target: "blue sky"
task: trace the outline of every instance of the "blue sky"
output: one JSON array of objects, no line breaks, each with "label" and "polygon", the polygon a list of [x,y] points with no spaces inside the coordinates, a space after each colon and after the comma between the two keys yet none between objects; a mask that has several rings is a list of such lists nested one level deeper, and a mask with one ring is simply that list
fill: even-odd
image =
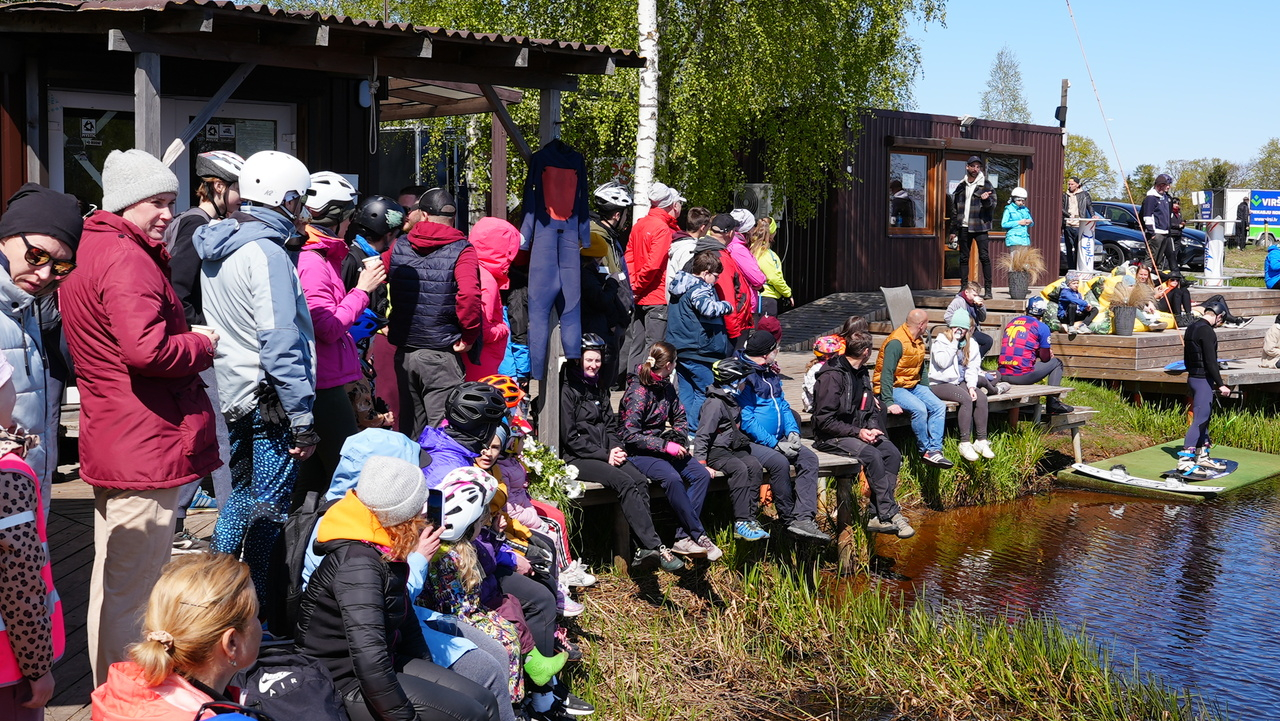
[{"label": "blue sky", "polygon": [[[1235,0],[1142,2],[1138,0],[1073,0],[1071,4],[1125,172],[1140,164],[1215,156],[1238,162],[1247,162],[1270,137],[1280,136],[1280,96],[1276,43],[1266,35],[1280,20],[1280,3],[1273,0]],[[1035,123],[1053,125],[1063,77],[1070,80],[1068,131],[1092,137],[1107,154],[1114,170],[1117,166],[1064,0],[1025,0],[1015,3],[968,0],[947,0],[946,27],[914,25],[912,33],[922,50],[922,71],[914,87],[916,110],[932,114],[977,114],[992,62],[999,49],[1008,43],[1020,61],[1025,94]]]}]

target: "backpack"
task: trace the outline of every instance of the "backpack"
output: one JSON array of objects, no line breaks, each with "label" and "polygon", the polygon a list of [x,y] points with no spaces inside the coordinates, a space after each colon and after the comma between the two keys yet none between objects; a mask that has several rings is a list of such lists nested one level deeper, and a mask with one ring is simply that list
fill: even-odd
[{"label": "backpack", "polygon": [[265,614],[267,625],[273,635],[290,638],[294,637],[301,598],[303,592],[302,577],[307,551],[316,526],[323,515],[337,500],[324,502],[322,493],[312,491],[307,493],[301,506],[288,517],[272,549],[269,561],[269,576]]},{"label": "backpack", "polygon": [[320,661],[298,653],[292,646],[262,647],[256,662],[248,668],[237,673],[230,682],[244,694],[244,706],[254,711],[262,712],[275,719],[304,719],[308,721],[350,721],[339,693],[326,666]]}]

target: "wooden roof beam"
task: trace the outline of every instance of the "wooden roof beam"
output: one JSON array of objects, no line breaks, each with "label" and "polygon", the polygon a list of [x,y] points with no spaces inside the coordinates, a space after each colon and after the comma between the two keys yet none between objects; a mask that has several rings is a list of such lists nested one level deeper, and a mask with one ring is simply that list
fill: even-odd
[{"label": "wooden roof beam", "polygon": [[154,33],[212,33],[214,26],[212,9],[206,8],[195,12],[151,14],[144,17],[143,26],[145,32]]},{"label": "wooden roof beam", "polygon": [[480,88],[493,112],[497,117],[506,131],[511,141],[515,143],[523,159],[527,161],[531,158],[532,152],[519,127],[514,121],[492,85],[481,85]]},{"label": "wooden roof beam", "polygon": [[379,117],[381,121],[409,120],[427,117],[434,117],[476,114],[490,112],[491,108],[487,99],[483,98],[473,98],[448,105],[417,104],[413,105],[396,104],[380,106]]},{"label": "wooden roof beam", "polygon": [[434,54],[434,45],[432,39],[425,37],[415,37],[400,39],[370,39],[365,41],[365,53],[382,57],[390,56],[417,59],[425,59],[432,58]]}]

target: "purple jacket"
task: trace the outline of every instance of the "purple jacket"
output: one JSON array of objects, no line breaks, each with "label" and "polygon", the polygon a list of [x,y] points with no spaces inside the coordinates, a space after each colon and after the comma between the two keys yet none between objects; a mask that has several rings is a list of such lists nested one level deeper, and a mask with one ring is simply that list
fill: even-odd
[{"label": "purple jacket", "polygon": [[757,291],[763,288],[767,279],[760,267],[758,260],[747,245],[743,236],[739,233],[734,232],[728,244],[727,248],[739,271],[749,284]]},{"label": "purple jacket", "polygon": [[497,610],[503,601],[503,595],[495,572],[500,565],[514,570],[516,566],[515,558],[502,539],[498,538],[488,527],[480,530],[472,541],[479,563],[484,571],[484,577],[479,588],[479,596],[484,607]]},{"label": "purple jacket", "polygon": [[424,429],[418,441],[420,447],[430,455],[432,461],[422,469],[426,485],[430,488],[436,488],[447,473],[457,468],[473,465],[477,455],[469,450],[447,435],[443,429],[429,427]]},{"label": "purple jacket", "polygon": [[363,375],[355,342],[349,330],[368,305],[369,296],[361,289],[346,290],[341,277],[341,265],[348,251],[346,243],[341,239],[323,234],[314,226],[308,226],[309,238],[298,258],[297,266],[300,280],[315,329],[317,389],[333,388],[361,379]]}]

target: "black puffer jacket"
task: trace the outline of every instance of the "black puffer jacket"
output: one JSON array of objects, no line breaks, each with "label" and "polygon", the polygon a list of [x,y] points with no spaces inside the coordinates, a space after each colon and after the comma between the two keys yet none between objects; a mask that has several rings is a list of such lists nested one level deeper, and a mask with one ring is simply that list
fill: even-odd
[{"label": "black puffer jacket", "polygon": [[813,418],[815,438],[819,441],[835,438],[857,437],[860,429],[885,429],[867,365],[855,369],[844,356],[837,356],[825,364],[818,374],[814,387]]},{"label": "black puffer jacket", "polygon": [[737,451],[749,449],[750,439],[740,428],[741,409],[737,401],[736,393],[717,386],[708,387],[704,403],[700,412],[699,423],[694,442],[693,456],[696,460],[705,461],[709,450],[716,447]]},{"label": "black puffer jacket", "polygon": [[412,658],[431,659],[430,654],[405,589],[409,570],[408,563],[386,561],[379,550],[367,542],[341,539],[315,544],[315,550],[325,556],[310,580],[300,606],[297,637],[299,651],[324,663],[329,670],[340,693],[347,697],[358,688],[368,704],[382,721],[416,721],[417,714],[398,682],[395,674]]},{"label": "black puffer jacket", "polygon": [[1223,385],[1218,363],[1217,346],[1217,337],[1212,326],[1202,318],[1198,318],[1187,327],[1184,336],[1184,362],[1189,377],[1204,378],[1215,388]]},{"label": "black puffer jacket", "polygon": [[617,432],[617,420],[610,403],[609,393],[596,384],[587,382],[582,376],[579,368],[569,367],[561,389],[560,424],[560,451],[568,459],[593,459],[607,461],[612,448],[622,448],[623,444]]}]

